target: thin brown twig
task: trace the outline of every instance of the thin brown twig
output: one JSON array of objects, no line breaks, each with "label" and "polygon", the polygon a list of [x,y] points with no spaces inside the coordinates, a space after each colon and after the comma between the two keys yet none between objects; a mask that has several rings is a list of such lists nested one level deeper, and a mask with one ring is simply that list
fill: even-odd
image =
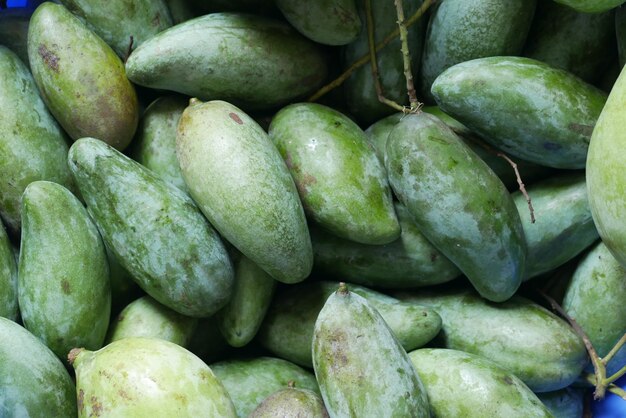
[{"label": "thin brown twig", "polygon": [[398,18],[397,24],[398,24],[401,43],[401,50],[403,58],[403,63],[407,92],[409,97],[410,109],[413,111],[419,109],[422,104],[418,102],[414,84],[411,66],[411,59],[408,44],[408,33],[405,20],[402,0],[395,0],[396,11]]},{"label": "thin brown twig", "polygon": [[132,51],[133,46],[134,42],[134,38],[131,34],[130,36],[130,40],[129,44],[124,61],[125,62],[127,61]]},{"label": "thin brown twig", "polygon": [[[369,52],[358,59],[346,70],[338,77],[326,85],[321,88],[306,100],[310,102],[313,102],[339,86],[352,75],[353,72],[367,63],[370,59]],[[405,25],[407,28],[413,25],[421,18],[431,5],[433,5],[438,0],[425,0],[417,11],[407,20]],[[391,32],[380,42],[376,46],[375,51],[378,52],[396,38],[400,33],[398,28]]]}]

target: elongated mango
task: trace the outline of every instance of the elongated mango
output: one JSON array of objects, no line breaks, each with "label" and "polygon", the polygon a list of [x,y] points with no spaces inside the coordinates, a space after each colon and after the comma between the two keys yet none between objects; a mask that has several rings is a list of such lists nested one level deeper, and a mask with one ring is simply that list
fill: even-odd
[{"label": "elongated mango", "polygon": [[0,317],[4,317],[11,320],[16,320],[18,315],[17,277],[17,266],[12,247],[7,234],[5,230],[4,225],[0,224]]}]

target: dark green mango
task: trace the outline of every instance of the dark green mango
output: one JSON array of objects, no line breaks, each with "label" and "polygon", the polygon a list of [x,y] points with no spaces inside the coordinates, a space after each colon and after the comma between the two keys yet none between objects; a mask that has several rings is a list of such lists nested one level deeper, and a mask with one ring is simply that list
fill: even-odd
[{"label": "dark green mango", "polygon": [[105,248],[97,229],[81,202],[64,187],[55,183],[44,181],[35,181],[28,186],[23,195],[22,229],[18,279],[18,294],[21,317],[26,328],[44,342],[59,358],[64,359],[72,348],[79,347],[98,349],[103,344],[110,318],[111,300],[108,263]]},{"label": "dark green mango", "polygon": [[513,198],[519,212],[526,239],[528,251],[526,274],[526,280],[552,270],[565,263],[580,253],[598,239],[598,234],[592,219],[588,201],[584,172],[574,172],[552,177],[534,184],[526,189],[531,199],[536,222],[531,221],[527,200],[520,191],[513,193]]},{"label": "dark green mango", "polygon": [[0,376],[0,417],[64,417],[71,418],[77,416],[76,391],[73,381],[61,361],[37,338],[21,326],[5,318],[0,317],[0,362],[2,369]]},{"label": "dark green mango", "polygon": [[608,68],[615,56],[615,36],[613,12],[591,14],[578,12],[570,8],[551,1],[538,1],[537,10],[524,50],[524,56],[544,62],[554,67],[565,70],[589,82],[594,82],[600,79],[604,71]]},{"label": "dark green mango", "polygon": [[287,24],[279,21],[256,16],[230,13],[214,13],[190,20],[162,32],[148,40],[133,52],[126,63],[126,70],[131,81],[142,86],[175,91],[205,100],[221,99],[249,109],[271,108],[285,103],[311,92],[325,80],[327,68],[324,55],[318,46],[300,35]]},{"label": "dark green mango", "polygon": [[40,5],[31,18],[28,37],[28,55],[34,78],[45,102],[51,112],[73,140],[88,136],[100,139],[120,150],[124,149],[132,139],[138,123],[138,102],[134,88],[126,77],[123,63],[111,48],[82,22],[63,6],[46,1]]},{"label": "dark green mango", "polygon": [[337,237],[317,227],[310,227],[314,256],[314,267],[334,277],[354,283],[377,288],[397,289],[427,286],[447,282],[455,278],[461,274],[458,268],[430,243],[418,229],[407,209],[401,203],[396,203],[394,207],[401,227],[401,237],[386,245],[368,245],[358,243]]},{"label": "dark green mango", "polygon": [[149,295],[168,307],[182,314],[195,317],[210,316],[225,305],[232,293],[233,281],[233,270],[225,248],[217,234],[208,223],[190,198],[180,190],[168,184],[154,173],[99,140],[91,138],[82,138],[74,143],[69,152],[69,164],[77,184],[87,204],[88,210],[98,226],[104,240],[120,263]]},{"label": "dark green mango", "polygon": [[293,177],[306,213],[313,220],[336,235],[363,244],[387,244],[400,236],[400,228],[393,206],[391,191],[388,184],[383,164],[378,160],[363,131],[346,116],[331,108],[313,103],[301,103],[285,107],[275,115],[269,129],[269,136],[279,150]]},{"label": "dark green mango", "polygon": [[17,278],[17,267],[15,257],[11,243],[3,225],[0,222],[0,316],[14,321],[17,319],[18,313]]},{"label": "dark green mango", "polygon": [[172,19],[165,0],[108,0],[104,2],[89,0],[60,0],[60,2],[76,15],[84,19],[92,30],[104,40],[120,57],[125,58],[135,48],[161,31],[172,26]]},{"label": "dark green mango", "polygon": [[329,296],[316,320],[312,346],[313,365],[321,394],[329,414],[334,417],[430,417],[429,406],[426,392],[407,354],[376,309],[367,300],[355,293],[350,292],[342,283],[338,290]]},{"label": "dark green mango", "polygon": [[623,68],[626,63],[626,7],[620,7],[615,10],[615,32],[617,41],[618,63],[618,73],[619,69]]},{"label": "dark green mango", "polygon": [[476,355],[456,350],[444,349],[418,349],[408,354],[427,392],[432,418],[447,418],[452,417],[475,418],[491,417],[524,418],[553,418],[549,411],[536,396],[519,378],[490,360]]},{"label": "dark green mango", "polygon": [[105,244],[110,272],[110,279],[112,306],[111,311],[112,315],[116,315],[130,303],[140,297],[143,293],[139,287],[134,281],[128,271],[122,267],[113,253]]},{"label": "dark green mango", "polygon": [[297,387],[314,391],[319,394],[319,388],[314,375],[308,371],[294,364],[282,359],[269,357],[257,357],[248,359],[236,360],[228,360],[211,364],[210,367],[229,393],[239,417],[246,418],[268,396],[286,387],[291,380]]},{"label": "dark green mango", "polygon": [[12,235],[19,235],[21,216],[21,196],[27,185],[36,180],[46,180],[53,181],[68,187],[72,187],[72,179],[66,161],[68,149],[65,135],[60,127],[48,111],[38,92],[36,85],[29,71],[16,54],[0,45],[0,116],[0,180],[0,215]]},{"label": "dark green mango", "polygon": [[552,392],[546,392],[537,394],[538,397],[544,405],[548,408],[555,418],[579,418],[583,417],[584,407],[584,390],[571,387]]},{"label": "dark green mango", "polygon": [[[339,282],[306,282],[281,289],[273,300],[259,333],[259,342],[271,352],[280,357],[306,367],[312,367],[311,346],[314,331],[315,321],[329,296],[338,288]],[[436,336],[441,327],[441,320],[435,311],[419,305],[400,302],[396,299],[358,285],[350,285],[351,291],[365,298],[379,312],[402,346],[407,350],[413,350],[426,344]]]},{"label": "dark green mango", "polygon": [[606,100],[606,94],[569,73],[532,59],[519,57],[490,57],[470,61],[455,65],[444,72],[433,83],[432,92],[441,109],[455,118],[485,139],[489,143],[514,156],[549,167],[574,169],[584,167],[591,134]]},{"label": "dark green mango", "polygon": [[446,348],[454,349],[476,354],[495,362],[518,377],[534,392],[554,391],[566,387],[577,379],[588,359],[583,341],[565,321],[546,309],[520,296],[514,296],[508,301],[496,304],[485,300],[469,290],[452,289],[445,292],[429,293],[396,294],[399,299],[431,307],[441,315],[443,323],[440,343]]},{"label": "dark green mango", "polygon": [[26,15],[19,13],[12,13],[11,9],[1,11],[0,16],[0,44],[8,48],[18,55],[21,61],[27,66],[29,65],[27,48],[28,26],[29,28],[30,15]]},{"label": "dark green mango", "polygon": [[531,25],[537,0],[447,0],[437,4],[428,24],[421,64],[419,83],[424,98],[432,102],[431,86],[436,78],[446,69],[456,64],[478,58],[494,56],[517,55],[521,52]]},{"label": "dark green mango", "polygon": [[607,11],[620,5],[624,3],[624,0],[553,0],[560,3],[572,8],[578,12],[589,13],[601,13]]},{"label": "dark green mango", "polygon": [[526,249],[521,222],[513,201],[505,187],[489,167],[448,127],[435,117],[422,112],[404,117],[391,132],[387,141],[385,161],[390,183],[398,198],[406,207],[420,230],[428,240],[463,272],[482,296],[493,301],[503,301],[512,296],[519,286],[524,275]]},{"label": "dark green mango", "polygon": [[174,25],[184,22],[198,16],[195,12],[189,0],[165,0],[171,16]]},{"label": "dark green mango", "polygon": [[261,402],[255,410],[250,414],[248,418],[274,418],[278,417],[289,418],[328,418],[329,416],[322,399],[318,394],[310,390],[297,388],[291,385],[289,387],[278,391],[274,393]]}]

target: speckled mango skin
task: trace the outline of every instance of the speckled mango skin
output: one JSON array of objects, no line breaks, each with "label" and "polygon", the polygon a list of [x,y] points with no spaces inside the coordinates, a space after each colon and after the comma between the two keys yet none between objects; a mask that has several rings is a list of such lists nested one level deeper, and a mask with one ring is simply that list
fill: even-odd
[{"label": "speckled mango skin", "polygon": [[[105,2],[96,2],[88,0],[61,0],[60,2],[74,14],[84,19],[92,30],[104,40],[120,57],[125,58],[129,52],[159,32],[172,26],[172,19],[165,0],[109,0]],[[130,48],[130,39],[131,35],[133,39],[133,49]]]},{"label": "speckled mango skin", "polygon": [[0,316],[14,321],[17,319],[18,313],[17,280],[17,266],[12,246],[3,224],[0,224]]},{"label": "speckled mango skin", "polygon": [[28,184],[37,180],[47,180],[57,182],[71,188],[72,180],[66,161],[68,147],[65,134],[46,108],[40,96],[31,74],[15,53],[0,45],[0,112],[1,116],[0,121],[0,215],[12,235],[19,235],[21,216],[21,195]]},{"label": "speckled mango skin", "polygon": [[187,187],[183,179],[176,154],[176,138],[178,122],[189,102],[184,96],[169,95],[158,98],[147,107],[142,117],[135,137],[128,151],[128,155],[135,160],[158,174],[165,180],[182,190],[187,192]]},{"label": "speckled mango skin", "polygon": [[346,116],[331,108],[313,103],[300,103],[285,107],[274,116],[269,129],[269,136],[279,150],[289,169],[296,185],[306,213],[313,220],[336,235],[363,244],[386,244],[399,238],[400,228],[393,206],[393,202],[384,167],[380,162],[362,130]]},{"label": "speckled mango skin", "polygon": [[425,98],[432,100],[431,87],[433,82],[443,71],[452,66],[473,59],[493,56],[520,55],[530,28],[535,10],[537,0],[446,0],[436,6],[429,22],[424,43],[419,79],[418,81]]},{"label": "speckled mango skin", "polygon": [[624,0],[554,0],[558,3],[563,4],[572,8],[580,12],[587,13],[599,13],[607,11],[620,5],[624,3]]},{"label": "speckled mango skin", "polygon": [[[565,293],[562,305],[564,309],[583,329],[589,338],[600,357],[604,357],[621,337],[626,333],[626,271],[611,254],[605,244],[598,242],[582,259],[573,275]],[[623,367],[626,362],[626,348],[622,347],[607,365],[607,376],[611,375]]]},{"label": "speckled mango skin", "polygon": [[[312,367],[311,346],[316,320],[327,299],[338,287],[339,282],[307,282],[283,289],[274,299],[259,333],[258,341],[268,350],[278,356],[305,367]],[[412,350],[423,346],[435,337],[441,328],[441,317],[433,310],[416,304],[400,302],[396,299],[367,288],[350,284],[351,291],[365,298],[379,312],[402,346],[407,350]]]},{"label": "speckled mango skin", "polygon": [[111,323],[106,340],[106,344],[125,338],[132,337],[158,338],[186,347],[196,329],[197,319],[182,315],[168,308],[147,295],[129,303]]},{"label": "speckled mango skin", "polygon": [[245,418],[266,398],[275,392],[286,387],[291,380],[297,387],[314,391],[319,395],[319,388],[314,375],[308,371],[288,361],[282,359],[269,357],[256,357],[247,359],[223,361],[211,364],[211,368],[228,392],[237,411],[237,417]]},{"label": "speckled mango skin", "polygon": [[514,294],[523,279],[527,251],[520,219],[512,199],[505,187],[492,170],[440,120],[422,112],[414,115],[407,115],[391,132],[387,141],[385,160],[390,184],[401,202],[405,205],[419,229],[430,242],[459,268],[482,296],[492,301],[504,301]]},{"label": "speckled mango skin", "polygon": [[32,417],[43,416],[66,417],[71,418],[77,416],[75,386],[63,363],[37,338],[21,326],[10,320],[0,317],[0,362],[3,366],[0,374],[0,417]]},{"label": "speckled mango skin", "polygon": [[469,61],[453,66],[441,74],[433,83],[432,92],[441,109],[461,122],[496,147],[514,156],[549,167],[573,169],[584,168],[591,135],[606,100],[606,93],[566,72],[529,58],[517,57],[488,57]]},{"label": "speckled mango skin", "polygon": [[518,209],[524,230],[528,251],[526,274],[525,280],[552,270],[563,264],[576,256],[598,239],[598,234],[592,219],[587,197],[587,190],[584,172],[573,172],[551,177],[526,188],[531,199],[535,216],[535,223],[531,222],[527,200],[520,191],[513,193],[513,199]]},{"label": "speckled mango skin", "polygon": [[355,0],[313,0],[304,2],[297,0],[276,0],[276,4],[290,24],[306,37],[318,43],[337,46],[347,44],[355,40],[359,33],[362,23],[357,12]]},{"label": "speckled mango skin", "polygon": [[283,389],[269,396],[250,414],[248,418],[274,418],[278,417],[293,418],[329,418],[328,413],[320,396],[311,390],[296,388]]},{"label": "speckled mango skin", "polygon": [[96,223],[104,240],[122,266],[130,273],[141,288],[158,301],[181,314],[196,317],[208,317],[225,305],[232,293],[233,281],[233,269],[225,248],[218,235],[208,223],[190,198],[180,190],[162,180],[154,173],[99,140],[91,138],[83,138],[73,143],[68,156],[70,168],[87,205],[89,212]]},{"label": "speckled mango skin", "polygon": [[232,257],[233,250],[231,254],[235,271],[235,285],[233,294],[226,306],[215,315],[220,331],[229,344],[234,347],[243,347],[255,337],[268,309],[272,299],[277,282],[272,277],[244,255],[239,253],[237,257]]},{"label": "speckled mango skin", "polygon": [[543,392],[561,389],[571,384],[580,374],[588,359],[583,342],[566,322],[549,311],[525,298],[516,296],[505,302],[497,304],[488,302],[469,290],[455,289],[443,293],[395,294],[400,300],[412,302],[433,308],[440,314],[443,322],[440,342],[443,347],[476,354],[495,362],[518,377],[534,392]]},{"label": "speckled mango skin", "polygon": [[410,352],[409,356],[427,392],[432,418],[462,417],[466,418],[495,417],[524,418],[533,417],[553,418],[552,415],[532,391],[517,377],[488,359],[475,355],[456,350],[444,349],[421,349]]},{"label": "speckled mango skin", "polygon": [[266,109],[275,107],[311,92],[324,81],[327,71],[324,54],[318,46],[300,35],[286,23],[256,16],[231,13],[215,13],[187,21],[160,33],[143,44],[132,53],[126,63],[127,75],[133,82],[146,87],[175,91],[205,100],[225,100],[247,109]]},{"label": "speckled mango skin", "polygon": [[34,12],[30,22],[28,38],[28,54],[33,75],[43,99],[50,111],[73,140],[88,136],[100,139],[122,151],[132,139],[138,123],[138,102],[134,88],[126,76],[123,63],[109,46],[63,6],[49,2],[43,2]]},{"label": "speckled mango skin", "polygon": [[622,72],[615,84],[593,132],[586,165],[586,178],[589,202],[594,222],[602,240],[622,266],[626,268],[626,225],[623,218],[626,213],[626,172],[624,168],[623,154],[626,143],[626,131],[623,126],[623,122],[626,117],[626,72]]},{"label": "speckled mango skin", "polygon": [[345,289],[340,289],[329,296],[315,323],[312,346],[313,366],[323,399],[330,416],[335,417],[430,417],[429,407],[426,392],[406,352],[395,337],[377,310],[362,297]]},{"label": "speckled mango skin", "polygon": [[614,58],[615,38],[614,15],[612,11],[595,14],[582,13],[554,2],[538,1],[537,10],[524,50],[524,56],[544,62],[554,67],[563,69],[589,82],[597,81],[608,68]]},{"label": "speckled mango skin", "polygon": [[167,416],[185,418],[205,416],[231,418],[237,417],[233,405],[224,387],[208,366],[192,353],[177,345],[166,340],[147,338],[126,338],[114,342],[95,352],[84,350],[77,352],[73,351],[70,360],[76,372],[76,393],[79,418],[95,417],[93,416],[148,418],[159,416]]},{"label": "speckled mango skin", "polygon": [[304,280],[312,270],[313,254],[306,220],[296,187],[287,167],[280,154],[263,129],[239,108],[222,101],[212,101],[207,103],[195,102],[184,111],[179,123],[176,148],[183,177],[192,197],[204,214],[223,237],[278,281],[292,283]]},{"label": "speckled mango skin", "polygon": [[386,245],[371,245],[361,244],[337,237],[319,228],[310,226],[314,255],[314,268],[332,276],[358,284],[378,288],[396,289],[428,286],[448,282],[461,274],[458,268],[428,241],[415,225],[409,212],[402,204],[396,202],[394,206],[401,228],[401,237]]},{"label": "speckled mango skin", "polygon": [[111,298],[108,263],[105,248],[97,229],[81,202],[70,192],[62,186],[52,182],[38,181],[30,184],[23,194],[22,228],[18,280],[18,296],[21,316],[25,327],[44,342],[59,358],[64,359],[72,348],[79,346],[97,350],[102,346],[110,320]]}]

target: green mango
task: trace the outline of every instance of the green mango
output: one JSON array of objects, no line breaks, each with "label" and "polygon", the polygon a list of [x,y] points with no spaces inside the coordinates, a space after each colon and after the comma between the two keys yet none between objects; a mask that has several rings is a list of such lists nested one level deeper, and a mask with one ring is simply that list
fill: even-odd
[{"label": "green mango", "polygon": [[124,149],[132,139],[138,123],[138,102],[134,88],[126,77],[123,63],[111,48],[82,22],[63,6],[50,2],[44,2],[35,11],[30,22],[28,38],[28,54],[33,75],[44,101],[49,109],[73,140],[88,136],[100,139],[120,150]]},{"label": "green mango", "polygon": [[0,362],[2,369],[0,376],[0,417],[76,417],[76,395],[74,383],[61,361],[36,337],[21,326],[6,318],[0,317]]},{"label": "green mango", "polygon": [[407,209],[397,202],[394,206],[401,228],[401,237],[386,245],[366,245],[339,238],[319,228],[310,227],[314,256],[314,268],[332,276],[362,285],[389,289],[412,288],[426,286],[448,282],[461,274],[458,268],[430,243],[418,229]]},{"label": "green mango", "polygon": [[401,202],[405,205],[419,229],[430,242],[459,268],[483,297],[498,302],[510,298],[518,288],[524,275],[526,249],[521,222],[513,201],[505,187],[489,167],[449,128],[436,117],[421,112],[404,117],[391,132],[387,141],[385,161],[390,184]]},{"label": "green mango", "polygon": [[165,0],[172,19],[174,25],[184,22],[198,16],[195,12],[189,0]]},{"label": "green mango", "polygon": [[111,323],[106,340],[106,344],[125,338],[132,337],[158,338],[186,347],[194,333],[197,323],[197,319],[182,315],[162,305],[149,296],[144,296],[127,305]]},{"label": "green mango", "polygon": [[[605,244],[599,241],[580,261],[566,289],[562,304],[563,308],[568,315],[575,319],[585,332],[599,356],[604,358],[626,331],[626,269],[613,257]],[[614,374],[626,364],[626,347],[622,346],[612,359],[607,365],[607,376]],[[593,368],[588,366],[588,370],[593,371]]]},{"label": "green mango", "polygon": [[18,310],[17,267],[12,245],[6,232],[4,226],[0,222],[0,316],[14,321],[18,318]]},{"label": "green mango", "polygon": [[433,308],[440,314],[443,322],[440,342],[443,347],[463,351],[481,356],[493,361],[519,378],[534,392],[552,391],[564,388],[576,380],[587,361],[587,355],[583,341],[565,321],[544,308],[520,296],[514,296],[508,301],[496,304],[485,300],[469,290],[450,289],[444,293],[408,293],[394,295],[401,300],[408,301]]},{"label": "green mango", "polygon": [[430,101],[438,96],[430,91],[434,80],[446,69],[457,64],[478,58],[497,56],[519,55],[522,51],[527,35],[530,29],[537,1],[533,0],[447,0],[436,5],[428,25],[424,45],[418,82],[424,98]]},{"label": "green mango", "polygon": [[239,253],[233,260],[235,272],[235,287],[231,298],[226,306],[216,314],[216,319],[221,332],[230,345],[234,347],[241,347],[249,343],[255,336],[263,320],[271,302],[275,287],[276,281],[247,257]]},{"label": "green mango", "polygon": [[312,346],[313,364],[322,397],[330,415],[334,417],[365,417],[430,417],[428,399],[424,388],[407,354],[376,309],[367,300],[355,293],[350,292],[345,285],[341,284],[338,290],[327,299],[315,323]]},{"label": "green mango", "polygon": [[[305,367],[312,367],[311,343],[313,339],[315,322],[327,299],[338,288],[339,282],[307,282],[283,288],[273,300],[260,331],[258,340],[264,348],[278,356]],[[370,289],[356,285],[350,285],[351,292],[355,293],[366,299],[382,316],[404,349],[411,350],[421,347],[434,338],[441,329],[441,319],[435,311],[416,304],[400,302],[396,299]]]},{"label": "green mango", "polygon": [[621,158],[626,140],[626,132],[623,128],[623,121],[626,116],[626,72],[622,71],[613,88],[599,118],[592,135],[586,165],[586,177],[589,203],[595,225],[602,240],[619,263],[626,268],[626,225],[623,220],[626,212],[626,173],[623,169],[623,158]]},{"label": "green mango", "polygon": [[355,0],[312,0],[304,2],[297,0],[276,0],[276,4],[288,22],[302,34],[313,41],[323,44],[335,46],[348,44],[356,39],[361,29],[362,23],[357,11]]},{"label": "green mango", "polygon": [[526,277],[528,279],[553,270],[576,256],[598,239],[598,234],[592,219],[587,197],[587,191],[584,172],[574,172],[552,177],[537,183],[527,188],[527,192],[531,199],[536,221],[531,223],[527,201],[521,192],[514,192],[513,198],[521,217],[528,250]]},{"label": "green mango", "polygon": [[44,342],[59,358],[64,359],[73,347],[100,348],[103,344],[110,318],[111,300],[108,263],[105,248],[97,229],[82,204],[70,191],[55,183],[44,181],[35,181],[27,187],[23,195],[22,229],[18,279],[18,296],[21,315],[25,327]]},{"label": "green mango", "polygon": [[227,252],[218,235],[211,227],[188,196],[178,189],[168,184],[154,173],[99,140],[91,138],[82,138],[74,143],[68,154],[70,169],[104,240],[122,266],[128,271],[143,290],[159,302],[179,313],[194,317],[210,316],[226,304],[232,292],[233,284],[233,271]]},{"label": "green mango", "polygon": [[131,302],[137,299],[143,294],[140,288],[133,280],[129,272],[121,266],[113,252],[105,244],[110,272],[110,279],[112,306],[111,311],[112,315],[116,315]]},{"label": "green mango", "polygon": [[615,31],[617,43],[618,61],[618,74],[622,67],[623,68],[626,63],[626,7],[620,7],[615,9]]},{"label": "green mango", "polygon": [[173,22],[165,0],[109,0],[105,2],[101,2],[90,0],[60,0],[60,2],[72,12],[86,21],[87,25],[110,46],[120,57],[125,58],[135,48],[161,31],[172,26]]},{"label": "green mango", "polygon": [[[344,83],[345,99],[348,112],[353,115],[362,123],[369,124],[385,116],[398,111],[378,99],[370,63],[366,63],[352,72],[350,76]],[[409,105],[404,70],[403,56],[400,52],[401,48],[401,40],[397,37],[385,47],[376,53],[380,84],[385,97],[403,105]],[[381,0],[371,0],[374,29],[374,40],[377,45],[391,32],[398,29],[397,18],[397,10],[393,1]],[[341,53],[342,67],[346,69],[363,56],[369,54],[369,44],[364,1],[357,0],[357,7],[360,19],[363,23],[357,39],[344,47]],[[415,77],[419,66],[427,17],[423,17],[407,29],[407,35],[408,45],[411,56],[411,63]],[[416,0],[403,2],[404,13],[406,18],[412,16],[422,4],[423,0]]]},{"label": "green mango", "polygon": [[563,4],[574,9],[579,12],[588,13],[601,13],[607,11],[620,5],[624,3],[624,0],[553,0],[558,3]]},{"label": "green mango", "polygon": [[76,381],[78,412],[79,418],[98,416],[148,418],[157,416],[194,417],[204,416],[219,417],[236,417],[233,405],[224,387],[208,366],[192,353],[173,343],[160,339],[131,337],[116,341],[95,352],[82,349],[73,349],[68,358],[76,373]]},{"label": "green mango", "polygon": [[181,96],[162,96],[149,105],[143,115],[135,138],[128,151],[129,156],[140,163],[158,174],[165,180],[182,190],[187,192],[187,187],[183,179],[176,154],[176,134],[179,120],[189,101]]},{"label": "green mango", "polygon": [[294,364],[282,359],[269,357],[259,357],[250,359],[228,360],[212,364],[210,367],[229,393],[237,412],[238,417],[245,418],[266,398],[277,391],[286,387],[290,381],[294,381],[296,386],[302,389],[307,389],[319,394],[319,388],[315,378],[312,373]]},{"label": "green mango", "polygon": [[27,48],[28,26],[29,28],[30,15],[11,13],[11,8],[3,11],[0,15],[0,44],[6,47],[16,53],[21,61],[28,67],[29,64]]},{"label": "green mango", "polygon": [[584,167],[592,131],[606,100],[606,94],[569,73],[532,59],[520,57],[490,57],[470,61],[455,65],[444,72],[433,83],[432,92],[441,109],[455,118],[478,134],[491,144],[514,156],[549,167],[575,169]]},{"label": "green mango", "polygon": [[570,8],[551,1],[538,1],[537,10],[524,50],[524,56],[544,62],[554,67],[565,70],[589,82],[596,82],[611,63],[615,55],[615,42],[614,15],[612,11],[603,13],[591,14],[578,12]]},{"label": "green mango", "polygon": [[48,111],[38,93],[36,85],[29,71],[16,54],[0,45],[0,116],[0,180],[0,214],[11,235],[19,235],[21,218],[21,196],[27,185],[35,180],[47,180],[57,182],[67,187],[72,187],[72,179],[66,161],[68,149],[65,135],[60,127]]},{"label": "green mango", "polygon": [[185,111],[180,119],[177,136],[177,154],[182,173],[191,195],[204,214],[226,240],[278,281],[292,283],[304,280],[312,269],[312,249],[304,213],[295,184],[280,154],[263,129],[239,108],[222,101],[200,102],[194,101]]},{"label": "green mango", "polygon": [[386,244],[397,239],[400,234],[400,228],[393,206],[393,202],[384,167],[377,158],[363,131],[346,116],[331,108],[313,103],[301,103],[285,107],[274,116],[269,129],[269,136],[279,150],[289,169],[297,187],[305,210],[310,218],[339,237],[365,244]]},{"label": "green mango", "polygon": [[546,392],[537,394],[537,396],[546,407],[553,414],[554,418],[579,418],[583,417],[584,407],[584,391],[580,389],[576,389],[572,387],[568,387],[564,389],[552,392]]},{"label": "green mango", "polygon": [[497,417],[517,418],[537,417],[552,418],[552,415],[533,392],[517,377],[488,359],[472,354],[450,349],[421,349],[410,352],[409,356],[427,392],[432,418],[461,417],[468,418]]},{"label": "green mango", "polygon": [[312,92],[325,80],[327,71],[324,55],[320,47],[299,35],[288,24],[275,20],[256,16],[230,13],[216,13],[199,17],[177,25],[156,35],[136,49],[127,60],[126,67],[129,79],[135,83],[147,87],[174,91],[205,100],[221,99],[251,109],[266,109],[275,107]]},{"label": "green mango", "polygon": [[328,413],[320,396],[312,390],[296,388],[291,384],[289,387],[278,391],[274,393],[261,402],[255,410],[250,414],[248,418],[274,418],[278,417],[289,418],[297,418],[301,417],[316,418],[329,418]]}]

